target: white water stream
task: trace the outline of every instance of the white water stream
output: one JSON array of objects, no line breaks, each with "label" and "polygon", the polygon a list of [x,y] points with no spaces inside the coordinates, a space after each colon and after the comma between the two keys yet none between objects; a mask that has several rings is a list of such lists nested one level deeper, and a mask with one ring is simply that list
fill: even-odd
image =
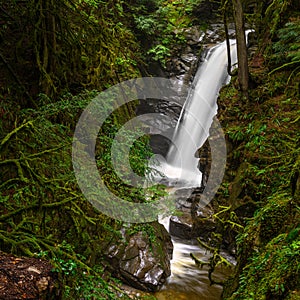
[{"label": "white water stream", "polygon": [[[185,187],[199,187],[201,180],[201,174],[198,168],[198,158],[195,157],[195,153],[203,144],[207,138],[209,129],[212,123],[213,118],[217,111],[217,105],[216,101],[220,89],[230,78],[227,72],[227,55],[225,41],[208,51],[204,61],[201,65],[197,72],[190,92],[182,111],[172,140],[174,144],[170,148],[166,161],[161,161],[161,171],[165,174],[167,178],[178,180]],[[161,300],[168,299],[181,300],[179,299],[199,300],[203,299],[207,300],[220,299],[222,289],[220,286],[210,286],[207,274],[207,268],[198,269],[189,254],[193,253],[199,258],[204,261],[209,259],[209,254],[197,244],[197,242],[173,238],[174,250],[171,265],[172,274],[161,291],[156,294],[157,299]],[[231,61],[235,64],[237,60],[236,45],[235,40],[231,40]],[[215,278],[219,280],[226,278],[226,270],[217,270],[214,274]],[[169,217],[160,221],[168,229]]]},{"label": "white water stream", "polygon": [[[184,240],[173,237],[172,240],[174,246],[173,257],[171,264],[171,275],[161,290],[155,294],[156,298],[160,300],[219,300],[221,296],[222,290],[221,286],[217,285],[212,285],[211,287],[208,277],[208,268],[206,265],[201,269],[198,268],[190,257],[190,253],[192,253],[199,259],[203,261],[208,261],[211,254],[199,246],[195,240]],[[228,277],[231,270],[227,268],[218,268],[213,274],[213,278],[218,281],[221,281]],[[160,222],[168,229],[169,218],[163,218]]]},{"label": "white water stream", "polygon": [[[227,72],[227,60],[226,43],[224,42],[211,48],[208,52],[197,72],[188,97],[182,110],[172,139],[173,143],[170,148],[167,157],[165,161],[160,161],[160,171],[169,179],[181,183],[180,186],[189,187],[196,187],[200,186],[201,178],[201,174],[198,168],[198,163],[199,159],[195,156],[196,151],[201,147],[207,138],[209,133],[209,129],[212,123],[213,119],[217,112],[217,106],[216,101],[220,88],[228,81],[230,77]],[[235,40],[230,40],[231,48],[231,61],[235,64],[237,60],[236,45]]]}]

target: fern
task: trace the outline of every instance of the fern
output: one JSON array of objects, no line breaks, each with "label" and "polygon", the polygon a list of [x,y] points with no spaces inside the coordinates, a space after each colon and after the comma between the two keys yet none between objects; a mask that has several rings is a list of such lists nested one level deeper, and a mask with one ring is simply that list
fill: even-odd
[{"label": "fern", "polygon": [[273,45],[274,55],[273,57],[276,63],[299,62],[300,64],[300,20],[296,20],[298,21],[286,23],[284,27],[278,30],[278,41]]}]

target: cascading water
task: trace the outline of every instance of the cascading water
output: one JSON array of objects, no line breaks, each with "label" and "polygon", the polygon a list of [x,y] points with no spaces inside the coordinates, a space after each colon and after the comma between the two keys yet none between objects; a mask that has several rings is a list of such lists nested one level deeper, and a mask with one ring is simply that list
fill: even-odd
[{"label": "cascading water", "polygon": [[[176,179],[180,184],[179,185],[186,187],[196,187],[200,185],[201,178],[201,174],[198,168],[198,159],[195,155],[196,151],[203,145],[208,136],[209,129],[212,123],[214,115],[216,115],[217,109],[216,100],[221,86],[228,81],[230,77],[227,72],[227,60],[226,43],[224,42],[209,50],[203,62],[197,72],[188,97],[182,110],[172,139],[173,143],[170,148],[167,156],[166,161],[161,161],[161,172],[168,178],[172,180]],[[231,48],[231,61],[235,64],[237,60],[236,47],[235,40],[230,40]]]},{"label": "cascading water", "polygon": [[[198,168],[198,158],[195,157],[195,153],[203,144],[207,138],[210,126],[217,111],[217,105],[216,100],[220,89],[230,78],[227,72],[227,61],[226,43],[224,42],[209,50],[195,77],[191,90],[182,111],[174,133],[173,142],[168,154],[166,161],[161,162],[161,170],[167,178],[179,180],[184,187],[196,187],[200,186],[201,174]],[[174,250],[171,265],[172,274],[163,288],[156,296],[158,300],[171,299],[184,299],[195,300],[203,299],[207,300],[220,299],[222,289],[218,286],[210,286],[207,274],[207,268],[200,269],[195,266],[194,261],[190,258],[190,253],[194,253],[201,260],[208,260],[209,256],[196,242],[173,238]],[[231,40],[231,61],[235,64],[237,60],[236,45],[235,40]],[[218,281],[226,277],[225,271],[219,269],[214,272],[214,276]],[[169,218],[165,218],[160,222],[168,229]]]},{"label": "cascading water", "polygon": [[[161,290],[155,294],[155,295],[158,300],[167,300],[171,299],[182,300],[219,300],[221,296],[222,290],[221,286],[217,285],[210,285],[208,277],[208,267],[198,268],[190,257],[190,253],[192,253],[199,259],[207,262],[210,256],[208,252],[199,246],[196,241],[190,240],[184,240],[173,237],[172,239],[174,247],[173,256],[171,263],[171,267],[172,273]],[[229,276],[231,270],[227,268],[217,268],[213,274],[213,278],[217,281],[222,281]],[[165,218],[159,221],[168,229],[169,218]],[[230,261],[229,257],[226,258]]]}]

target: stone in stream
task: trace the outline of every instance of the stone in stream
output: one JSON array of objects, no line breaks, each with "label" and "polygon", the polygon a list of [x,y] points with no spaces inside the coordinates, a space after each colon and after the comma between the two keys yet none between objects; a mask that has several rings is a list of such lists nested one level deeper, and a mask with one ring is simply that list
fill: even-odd
[{"label": "stone in stream", "polygon": [[170,219],[170,227],[169,225],[170,235],[185,239],[191,239],[195,238],[200,237],[205,240],[209,238],[210,234],[216,230],[216,225],[214,220],[212,216],[213,214],[212,209],[208,207],[203,208],[197,212],[197,217],[193,217],[190,211],[183,207],[182,209],[183,211],[180,216],[172,216]]},{"label": "stone in stream", "polygon": [[113,275],[119,278],[124,282],[134,287],[144,291],[157,291],[165,281],[167,277],[171,275],[170,265],[170,261],[172,257],[173,245],[170,237],[168,233],[162,225],[156,222],[146,225],[151,227],[150,234],[141,230],[131,234],[129,233],[132,228],[123,228],[123,238],[118,240],[117,239],[110,242],[105,253],[105,259],[108,264],[108,268],[112,271]]},{"label": "stone in stream", "polygon": [[170,233],[173,237],[174,236],[184,239],[190,239],[194,237],[193,234],[193,221],[191,215],[187,213],[184,214],[180,216],[172,216],[170,219],[170,223],[169,227]]}]

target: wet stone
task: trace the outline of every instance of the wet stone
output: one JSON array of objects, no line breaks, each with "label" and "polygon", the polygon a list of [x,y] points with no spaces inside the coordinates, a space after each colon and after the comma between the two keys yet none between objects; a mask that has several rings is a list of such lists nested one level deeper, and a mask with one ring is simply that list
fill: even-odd
[{"label": "wet stone", "polygon": [[[160,224],[156,222],[151,223],[153,236],[152,236],[151,240],[146,232],[140,231],[133,234],[127,234],[125,229],[125,239],[119,240],[117,239],[110,242],[113,245],[108,245],[107,250],[105,254],[105,258],[108,264],[108,268],[112,271],[114,275],[118,277],[125,283],[144,291],[158,291],[166,279],[171,274],[170,265],[170,261],[172,257],[173,244],[169,235],[165,228]],[[119,249],[116,251],[116,247]]]}]

